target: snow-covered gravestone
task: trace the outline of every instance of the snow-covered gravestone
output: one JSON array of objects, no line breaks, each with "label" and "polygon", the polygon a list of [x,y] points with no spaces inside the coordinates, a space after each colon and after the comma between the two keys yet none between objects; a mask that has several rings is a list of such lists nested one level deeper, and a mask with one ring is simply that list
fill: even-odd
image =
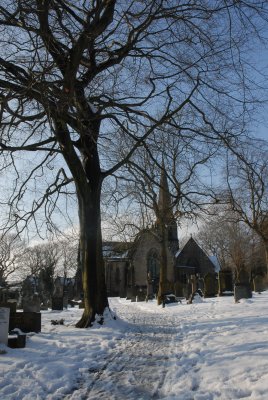
[{"label": "snow-covered gravestone", "polygon": [[6,345],[8,344],[8,339],[9,323],[9,319],[10,309],[8,308],[0,308],[0,343],[2,343]]}]

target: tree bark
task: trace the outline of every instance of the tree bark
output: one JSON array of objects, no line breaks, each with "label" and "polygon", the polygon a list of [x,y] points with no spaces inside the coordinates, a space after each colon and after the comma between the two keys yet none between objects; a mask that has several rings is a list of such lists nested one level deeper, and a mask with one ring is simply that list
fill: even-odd
[{"label": "tree bark", "polygon": [[265,256],[266,258],[266,273],[268,276],[268,241],[264,241]]},{"label": "tree bark", "polygon": [[82,199],[79,195],[79,209],[80,231],[80,251],[82,271],[82,280],[84,296],[84,303],[85,305],[84,312],[79,322],[77,322],[76,327],[83,328],[89,327],[95,319],[96,314],[102,316],[106,307],[108,307],[108,301],[106,291],[104,269],[104,265],[102,251],[101,220],[100,215],[100,201],[101,183],[96,187],[92,187],[87,198],[84,195]]},{"label": "tree bark", "polygon": [[164,223],[162,221],[161,223],[161,228],[160,226],[161,232],[161,244],[160,265],[160,271],[159,284],[159,288],[157,298],[157,302],[160,306],[163,302],[163,296],[166,292],[167,288],[167,230]]}]

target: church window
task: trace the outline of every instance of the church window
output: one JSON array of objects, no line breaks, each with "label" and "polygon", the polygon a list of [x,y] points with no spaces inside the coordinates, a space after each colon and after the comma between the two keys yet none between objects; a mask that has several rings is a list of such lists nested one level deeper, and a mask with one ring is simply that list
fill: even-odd
[{"label": "church window", "polygon": [[160,270],[160,265],[158,252],[154,249],[151,249],[149,253],[148,252],[147,263],[147,272],[151,274],[150,275],[151,279],[155,279],[159,278]]}]

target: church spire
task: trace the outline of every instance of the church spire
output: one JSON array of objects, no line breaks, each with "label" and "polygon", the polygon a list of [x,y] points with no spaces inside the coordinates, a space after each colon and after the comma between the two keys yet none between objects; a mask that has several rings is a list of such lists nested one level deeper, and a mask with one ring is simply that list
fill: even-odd
[{"label": "church spire", "polygon": [[172,202],[168,184],[168,180],[167,173],[165,168],[164,161],[162,164],[160,181],[160,185],[158,201],[157,224],[159,228],[163,223],[167,229],[169,244],[175,251],[178,247],[177,224],[173,212]]},{"label": "church spire", "polygon": [[174,220],[174,215],[173,215],[171,198],[168,184],[168,180],[164,162],[162,164],[160,181],[160,185],[158,201],[158,209],[159,217],[167,224]]}]

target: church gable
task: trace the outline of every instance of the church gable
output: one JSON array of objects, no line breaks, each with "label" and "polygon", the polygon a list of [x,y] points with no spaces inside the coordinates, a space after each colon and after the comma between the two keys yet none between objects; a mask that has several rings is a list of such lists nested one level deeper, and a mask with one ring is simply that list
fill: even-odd
[{"label": "church gable", "polygon": [[190,273],[200,274],[202,277],[208,273],[215,273],[215,267],[211,260],[192,237],[191,237],[176,258],[176,268],[184,268],[188,267]]},{"label": "church gable", "polygon": [[[152,230],[145,230],[140,233],[134,245],[134,248],[132,256],[132,260],[135,276],[135,284],[139,286],[146,285],[148,272],[154,275],[157,280],[159,277],[160,264],[161,248],[161,240],[156,231]],[[169,280],[173,281],[174,277],[174,259],[172,253],[167,248],[168,256],[168,270],[167,272]]]}]

